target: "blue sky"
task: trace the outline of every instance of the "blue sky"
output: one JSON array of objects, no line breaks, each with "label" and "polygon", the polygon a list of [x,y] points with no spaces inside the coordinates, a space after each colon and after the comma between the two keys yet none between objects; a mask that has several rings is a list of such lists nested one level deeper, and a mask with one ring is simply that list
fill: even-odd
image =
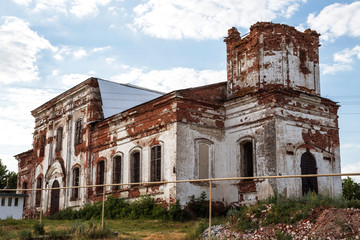
[{"label": "blue sky", "polygon": [[248,33],[250,26],[258,21],[269,21],[296,26],[300,31],[310,28],[321,33],[320,61],[321,65],[321,95],[338,102],[341,106],[339,114],[342,167],[342,172],[360,172],[360,128],[358,124],[360,120],[360,1],[288,0],[185,0],[178,1],[162,0],[0,0],[0,131],[0,157],[10,170],[17,171],[17,162],[12,156],[31,148],[34,123],[30,111],[53,97],[91,76],[123,83],[129,83],[166,92],[177,89],[225,81],[225,45],[223,41],[228,29],[235,25],[242,34]]}]

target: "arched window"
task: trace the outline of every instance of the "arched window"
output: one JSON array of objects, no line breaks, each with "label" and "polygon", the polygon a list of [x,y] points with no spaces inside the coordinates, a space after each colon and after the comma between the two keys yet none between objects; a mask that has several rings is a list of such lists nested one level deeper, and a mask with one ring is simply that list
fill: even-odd
[{"label": "arched window", "polygon": [[40,142],[40,157],[43,157],[45,152],[46,138],[45,134],[44,133],[41,137]]},{"label": "arched window", "polygon": [[57,129],[56,136],[56,146],[55,150],[58,151],[62,150],[62,143],[63,133],[63,129],[64,128],[60,127]]},{"label": "arched window", "polygon": [[[41,196],[41,190],[37,190],[36,192],[35,201],[35,206],[38,207],[40,206]],[[37,180],[37,185],[36,183],[37,189],[41,189],[42,187],[42,177],[39,177]]]},{"label": "arched window", "polygon": [[[304,175],[313,174],[317,174],[316,160],[315,159],[311,153],[307,151],[301,156],[301,166],[300,164],[301,170],[301,174]],[[318,193],[318,190],[317,177],[304,177],[306,178],[302,178],[302,191],[303,195],[309,192],[313,192]]]},{"label": "arched window", "polygon": [[[73,179],[72,186],[75,187],[79,186],[79,181],[80,169],[79,167],[75,167],[73,170]],[[74,200],[79,198],[79,188],[73,188],[72,191],[72,197]]]},{"label": "arched window", "polygon": [[[117,155],[113,160],[113,183],[116,184],[121,183],[121,160],[122,160],[121,156]],[[113,189],[116,190],[120,189],[120,186],[118,185],[116,186],[114,186]]]},{"label": "arched window", "polygon": [[82,142],[82,120],[80,119],[76,121],[75,130],[75,145],[81,144]]},{"label": "arched window", "polygon": [[161,181],[161,146],[159,145],[157,145],[151,148],[151,181],[153,182],[157,181]]},{"label": "arched window", "polygon": [[241,176],[244,177],[254,177],[254,167],[253,148],[253,144],[251,141],[247,141],[240,144],[241,162]]},{"label": "arched window", "polygon": [[131,167],[131,183],[136,183],[140,182],[140,153],[139,151],[135,151],[131,153],[130,161]]},{"label": "arched window", "polygon": [[[27,189],[26,191],[27,187],[27,182],[23,182],[22,187],[23,191],[22,189],[22,194],[27,194]],[[23,209],[25,207],[27,198],[25,196],[23,203]]]},{"label": "arched window", "polygon": [[[99,162],[97,168],[97,185],[101,185],[105,183],[105,160],[104,162],[103,160]],[[98,194],[103,192],[103,188],[104,187],[100,186],[97,189]]]},{"label": "arched window", "polygon": [[195,142],[195,149],[196,155],[195,157],[196,161],[195,172],[195,176],[199,179],[206,179],[214,177],[214,170],[213,152],[213,142],[207,139],[196,139]]}]

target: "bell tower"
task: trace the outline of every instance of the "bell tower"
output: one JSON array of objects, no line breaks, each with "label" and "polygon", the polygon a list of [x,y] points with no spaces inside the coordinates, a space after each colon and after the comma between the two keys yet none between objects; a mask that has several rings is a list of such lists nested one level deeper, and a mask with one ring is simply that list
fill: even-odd
[{"label": "bell tower", "polygon": [[250,27],[250,32],[246,37],[241,37],[239,32],[234,27],[228,30],[228,35],[225,39],[227,54],[227,94],[228,98],[232,98],[267,88],[286,88],[320,96],[320,90],[319,57],[318,51],[319,46],[319,34],[309,29],[301,32],[290,26],[282,24],[277,24],[266,22],[259,22]]}]

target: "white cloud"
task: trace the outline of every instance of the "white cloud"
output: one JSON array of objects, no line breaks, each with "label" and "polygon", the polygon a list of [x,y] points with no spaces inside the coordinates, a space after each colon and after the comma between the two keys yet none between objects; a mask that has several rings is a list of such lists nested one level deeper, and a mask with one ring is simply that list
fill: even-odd
[{"label": "white cloud", "polygon": [[321,73],[324,75],[329,74],[333,75],[337,72],[342,71],[351,71],[352,69],[351,65],[342,63],[336,63],[332,64],[320,64]]},{"label": "white cloud", "polygon": [[205,85],[218,82],[226,81],[226,74],[225,70],[218,71],[212,70],[198,70],[190,68],[182,68],[174,68],[163,70],[158,70],[146,71],[145,69],[135,68],[125,68],[127,72],[114,76],[110,77],[111,80],[123,83],[130,83],[139,86],[160,91],[167,92],[174,90]]},{"label": "white cloud", "polygon": [[38,68],[36,64],[39,52],[46,49],[56,50],[56,48],[52,46],[48,40],[40,36],[29,28],[29,24],[16,17],[4,17],[5,21],[0,27],[0,83],[4,83],[6,84],[14,82],[30,82],[38,79]]},{"label": "white cloud", "polygon": [[251,1],[247,0],[225,0],[221,1],[209,0],[184,0],[180,1],[158,0],[149,0],[144,3],[137,5],[134,9],[135,14],[133,27],[139,29],[149,35],[160,38],[169,39],[180,39],[184,38],[205,39],[215,39],[226,36],[226,30],[233,26],[247,28],[252,24],[258,21],[270,21],[280,16],[290,17],[299,7],[301,2],[307,2],[304,0],[255,0]]},{"label": "white cloud", "polygon": [[69,75],[65,75],[61,76],[61,83],[65,86],[63,87],[69,88],[74,86],[84,81],[90,77],[89,75],[85,74],[67,74]]},{"label": "white cloud", "polygon": [[84,49],[80,49],[78,50],[73,52],[74,57],[77,59],[83,58],[83,57],[87,56],[87,54],[85,50]]},{"label": "white cloud", "polygon": [[348,4],[335,3],[326,7],[318,14],[313,13],[308,16],[307,23],[311,28],[317,31],[322,34],[321,38],[324,40],[333,40],[338,37],[345,35],[355,37],[360,37],[360,1],[355,1],[354,3]]},{"label": "white cloud", "polygon": [[94,48],[90,51],[94,53],[96,52],[99,52],[104,51],[111,48],[110,46],[104,46],[106,47],[102,47]]},{"label": "white cloud", "polygon": [[[61,12],[65,14],[72,14],[79,18],[91,15],[95,16],[98,14],[100,6],[106,6],[110,4],[113,0],[34,0],[35,4],[34,10],[37,12],[46,11],[54,11]],[[29,0],[12,0],[17,3],[23,5],[27,5],[33,1]]]},{"label": "white cloud", "polygon": [[117,60],[114,58],[109,58],[111,57],[105,59],[106,63],[111,64],[112,64]]},{"label": "white cloud", "polygon": [[351,49],[348,48],[338,52],[333,55],[334,64],[322,64],[320,65],[322,73],[323,74],[335,74],[336,72],[343,71],[350,71],[354,68],[352,68],[352,63],[354,62],[354,58],[356,58],[360,59],[360,46],[358,45]]},{"label": "white cloud", "polygon": [[[347,164],[343,166],[342,167],[341,172],[344,173],[360,173],[360,163],[355,163],[351,164]],[[353,178],[357,180],[358,181],[360,181],[360,176],[351,176],[351,178]]]}]

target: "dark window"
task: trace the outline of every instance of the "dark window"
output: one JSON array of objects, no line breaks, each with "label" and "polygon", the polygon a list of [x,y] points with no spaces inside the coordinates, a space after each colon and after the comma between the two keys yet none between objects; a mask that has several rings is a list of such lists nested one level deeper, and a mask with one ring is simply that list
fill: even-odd
[{"label": "dark window", "polygon": [[[27,187],[27,182],[23,182],[22,188],[23,190],[22,189],[22,194],[27,194],[27,189],[26,191]],[[24,198],[23,207],[25,207],[26,201],[26,197]]]},{"label": "dark window", "polygon": [[[41,196],[41,190],[37,190],[36,193],[35,206],[38,207],[40,206]],[[42,187],[42,177],[39,177],[37,181],[37,189],[41,189]]]},{"label": "dark window", "polygon": [[242,176],[245,177],[252,177],[254,176],[254,172],[253,153],[253,146],[252,142],[246,142],[241,145],[242,163]]},{"label": "dark window", "polygon": [[[97,185],[101,185],[104,184],[105,176],[105,161],[101,161],[98,163],[97,170]],[[104,187],[100,186],[97,189],[98,194],[103,192],[103,188]]]},{"label": "dark window", "polygon": [[[315,158],[313,156],[310,152],[305,152],[301,157],[301,174],[304,175],[313,174],[317,174],[317,170]],[[305,177],[307,178],[302,178],[302,191],[303,195],[309,192],[313,192],[318,193],[318,190],[317,177]]]},{"label": "dark window", "polygon": [[75,145],[83,143],[82,142],[82,121],[80,118],[78,121],[77,119],[75,130]]},{"label": "dark window", "polygon": [[62,143],[63,133],[63,129],[64,128],[60,127],[57,129],[56,140],[56,149],[54,150],[58,151],[62,150]]},{"label": "dark window", "polygon": [[138,151],[134,151],[131,155],[131,183],[136,183],[140,182],[140,152]]},{"label": "dark window", "polygon": [[199,168],[199,179],[208,179],[209,177],[209,145],[205,143],[199,143],[198,147],[199,149],[198,148]]},{"label": "dark window", "polygon": [[15,198],[14,205],[16,208],[18,205],[18,198]]},{"label": "dark window", "polygon": [[[73,170],[73,187],[75,187],[79,186],[79,175],[80,171],[79,167],[75,167]],[[77,199],[78,199],[79,195],[79,188],[73,188],[72,191],[72,198]]]},{"label": "dark window", "polygon": [[[113,183],[116,184],[121,183],[121,156],[116,156],[113,161]],[[115,191],[116,190],[120,189],[120,186],[118,186],[120,185],[114,186]]]},{"label": "dark window", "polygon": [[46,136],[44,135],[42,135],[40,141],[41,141],[40,144],[40,157],[43,157],[45,152],[46,138]]},{"label": "dark window", "polygon": [[8,206],[11,206],[12,204],[12,198],[10,196],[8,199]]},{"label": "dark window", "polygon": [[161,181],[161,146],[159,145],[151,148],[151,180],[152,182],[157,181]]},{"label": "dark window", "polygon": [[2,197],[1,200],[1,206],[5,206],[5,197]]}]

